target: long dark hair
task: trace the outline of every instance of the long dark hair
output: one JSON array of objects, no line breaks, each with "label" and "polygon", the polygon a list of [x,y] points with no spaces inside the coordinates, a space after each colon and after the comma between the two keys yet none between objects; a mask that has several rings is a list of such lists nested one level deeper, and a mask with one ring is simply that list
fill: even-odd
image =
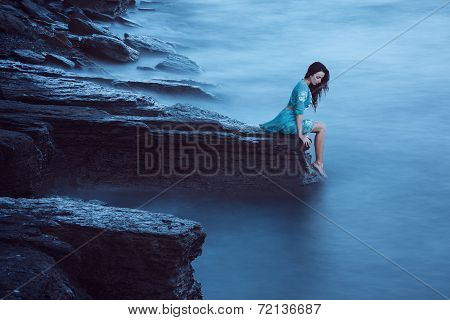
[{"label": "long dark hair", "polygon": [[318,103],[323,93],[326,93],[329,89],[328,85],[329,77],[329,72],[328,70],[322,63],[318,62],[314,62],[309,66],[304,78],[306,78],[316,73],[321,71],[325,73],[324,77],[322,79],[320,84],[316,85],[316,86],[311,83],[309,85],[310,90],[312,94],[312,104],[314,108],[315,112],[316,111]]}]

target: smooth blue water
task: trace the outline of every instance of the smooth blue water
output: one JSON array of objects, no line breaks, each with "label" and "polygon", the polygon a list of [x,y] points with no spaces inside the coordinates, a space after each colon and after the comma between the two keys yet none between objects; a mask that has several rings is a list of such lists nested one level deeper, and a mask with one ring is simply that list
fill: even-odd
[{"label": "smooth blue water", "polygon": [[[131,11],[129,17],[145,26],[133,33],[152,35],[189,46],[178,51],[194,59],[205,70],[201,75],[189,78],[218,84],[219,102],[199,102],[195,104],[255,125],[270,119],[287,103],[292,88],[313,61],[322,61],[331,72],[330,91],[320,104],[317,114],[307,114],[327,123],[328,131],[325,149],[325,167],[330,178],[325,184],[308,188],[302,198],[308,205],[287,194],[278,200],[232,199],[208,196],[191,197],[169,192],[147,206],[148,210],[165,212],[199,221],[208,234],[203,253],[194,263],[197,278],[202,284],[205,299],[444,299],[432,288],[450,297],[450,119],[448,105],[450,98],[450,6],[433,15],[343,75],[339,75],[441,5],[443,1],[313,1],[264,1],[172,0],[155,6],[156,12]],[[138,63],[124,66],[103,66],[119,77],[139,79],[186,77],[163,74],[150,74],[136,71],[136,65],[155,64],[154,58],[142,58]],[[127,194],[108,192],[88,196],[108,200],[111,204],[133,207],[145,202],[149,195],[137,192]],[[182,100],[159,97],[162,102],[169,104]],[[115,24],[112,28],[115,32],[131,31]]]}]

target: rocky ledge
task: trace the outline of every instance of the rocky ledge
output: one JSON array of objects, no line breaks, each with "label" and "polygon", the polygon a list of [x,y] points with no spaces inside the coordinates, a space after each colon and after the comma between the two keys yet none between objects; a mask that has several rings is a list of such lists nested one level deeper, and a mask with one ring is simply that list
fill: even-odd
[{"label": "rocky ledge", "polygon": [[2,197],[0,203],[0,298],[9,299],[202,299],[201,286],[194,278],[191,263],[200,253],[206,235],[198,223],[165,214],[133,209],[108,207],[98,201],[83,201],[60,197],[51,197],[36,199],[17,199]]},{"label": "rocky ledge", "polygon": [[178,188],[223,190],[271,190],[279,188],[269,179],[276,180],[285,187],[298,188],[299,184],[313,182],[319,179],[310,168],[307,160],[308,154],[299,151],[298,140],[289,135],[278,134],[274,135],[266,134],[260,129],[211,111],[204,110],[190,105],[177,104],[172,106],[162,105],[147,95],[120,88],[115,88],[97,79],[79,78],[63,70],[45,66],[38,66],[6,60],[0,60],[0,84],[3,88],[3,98],[0,102],[1,143],[0,150],[3,156],[0,160],[5,170],[0,174],[6,183],[0,189],[4,196],[29,196],[44,191],[52,184],[87,185],[109,184],[117,186],[137,185],[166,187],[189,175],[187,179],[176,184]]}]

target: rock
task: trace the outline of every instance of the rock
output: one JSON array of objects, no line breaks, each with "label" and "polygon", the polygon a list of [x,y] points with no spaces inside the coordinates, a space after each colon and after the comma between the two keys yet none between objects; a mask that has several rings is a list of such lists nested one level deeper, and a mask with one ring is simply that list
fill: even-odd
[{"label": "rock", "polygon": [[58,48],[63,47],[68,48],[72,48],[72,44],[71,42],[64,33],[60,32],[56,32],[52,34],[47,34],[45,33],[41,35],[41,36],[45,41],[51,45]]},{"label": "rock", "polygon": [[46,53],[45,61],[49,63],[58,65],[64,68],[72,69],[75,68],[75,63],[72,61],[62,56],[50,53]]},{"label": "rock", "polygon": [[80,47],[81,41],[81,36],[75,35],[68,33],[67,36],[68,39],[74,47]]},{"label": "rock", "polygon": [[195,62],[184,56],[176,54],[170,54],[165,60],[157,64],[155,68],[159,70],[164,71],[176,73],[200,73],[200,68]]},{"label": "rock", "polygon": [[16,15],[9,12],[1,11],[0,9],[0,31],[9,34],[17,34],[31,38],[36,38],[35,34],[30,29],[28,24],[22,19]]},{"label": "rock", "polygon": [[139,56],[139,52],[128,46],[120,40],[110,37],[102,35],[92,35],[81,38],[80,45],[81,49],[90,54],[99,58],[104,58],[112,60],[119,62],[131,62],[137,60]]},{"label": "rock", "polygon": [[134,27],[144,27],[138,23],[125,18],[121,16],[116,16],[114,20],[119,23],[129,26]]},{"label": "rock", "polygon": [[146,66],[137,66],[136,68],[137,70],[150,71],[158,71],[155,68]]},{"label": "rock", "polygon": [[125,32],[124,37],[124,42],[131,47],[141,52],[146,52],[160,54],[175,54],[176,52],[173,45],[171,43],[162,41],[162,40],[153,37],[145,36],[141,36],[131,35]]},{"label": "rock", "polygon": [[[0,273],[0,294],[10,299],[71,299],[75,298],[114,299],[202,299],[201,286],[194,278],[191,263],[200,253],[206,235],[198,223],[165,214],[133,209],[108,207],[97,201],[84,201],[61,197],[47,197],[49,198],[25,199],[0,198]],[[45,273],[26,284],[26,280],[39,274],[43,269]]]},{"label": "rock", "polygon": [[11,5],[9,5],[3,4],[5,5],[0,5],[0,12],[3,12],[17,17],[23,19],[27,19],[29,18],[27,14],[26,14],[20,9]]},{"label": "rock", "polygon": [[51,28],[53,32],[59,32],[61,31],[65,32],[69,31],[67,22],[68,22],[70,20],[66,20],[68,21],[66,22],[56,21],[51,25]]},{"label": "rock", "polygon": [[0,294],[3,299],[23,300],[26,299],[38,300],[49,299],[53,300],[70,299],[75,299],[77,295],[75,289],[64,272],[58,268],[53,268],[56,263],[54,258],[42,252],[28,248],[12,245],[2,243],[0,247]]},{"label": "rock", "polygon": [[102,21],[109,22],[113,21],[115,19],[114,16],[113,16],[96,11],[88,8],[84,8],[83,10],[86,16],[90,18],[90,19]]},{"label": "rock", "polygon": [[89,106],[105,110],[111,113],[121,114],[125,114],[133,111],[138,112],[141,107],[151,106],[156,104],[154,100],[141,94],[131,93],[127,91],[116,89],[103,85],[98,82],[105,82],[112,85],[113,79],[93,78],[80,76],[76,74],[70,74],[63,70],[46,66],[28,65],[17,62],[5,60],[0,60],[0,87],[3,88],[5,99],[14,100],[36,104],[64,105],[77,106]]},{"label": "rock", "polygon": [[20,4],[21,8],[26,12],[32,17],[46,22],[52,23],[53,19],[51,18],[52,14],[44,7],[30,0],[20,0],[19,4]]},{"label": "rock", "polygon": [[156,11],[156,10],[155,8],[143,7],[138,7],[138,10],[143,11]]},{"label": "rock", "polygon": [[124,13],[125,13],[129,6],[135,6],[135,0],[121,0],[103,1],[81,0],[64,0],[64,4],[67,6],[71,6],[80,8],[84,9],[88,8],[88,9],[115,17]]},{"label": "rock", "polygon": [[[63,105],[70,105],[91,106],[99,108],[105,108],[108,112],[122,114],[132,111],[137,112],[142,107],[156,105],[154,100],[141,94],[132,93],[128,91],[143,90],[168,94],[195,96],[199,98],[214,99],[213,95],[202,88],[200,84],[180,81],[154,80],[145,82],[131,81],[119,81],[109,78],[83,76],[66,72],[62,70],[49,67],[39,66],[34,67],[15,62],[0,59],[0,86],[4,86],[7,99],[16,100],[31,103]],[[123,88],[123,90],[113,89],[114,88]],[[15,81],[9,81],[13,77]],[[102,86],[98,83],[105,84]]]},{"label": "rock", "polygon": [[85,21],[79,18],[71,18],[68,25],[69,31],[75,34],[82,35],[87,35],[98,34],[108,36],[112,36],[112,34],[105,28],[104,27],[97,24],[89,21]]},{"label": "rock", "polygon": [[25,49],[17,49],[12,52],[12,56],[20,61],[25,63],[40,64],[44,62],[45,60],[45,56],[41,54],[33,52],[33,51]]},{"label": "rock", "polygon": [[25,119],[22,115],[22,122],[19,118],[7,120],[4,115],[0,119],[1,128],[8,128],[15,131],[0,129],[0,161],[2,170],[0,172],[0,195],[17,196],[30,196],[34,194],[39,194],[43,189],[48,187],[51,179],[49,175],[49,166],[54,150],[47,123]]},{"label": "rock", "polygon": [[[120,90],[109,87],[111,79],[96,78],[84,80],[62,70],[47,67],[0,61],[0,86],[4,88],[5,100],[0,101],[0,114],[7,115],[19,123],[23,117],[46,123],[53,128],[52,135],[57,153],[64,156],[56,161],[50,171],[54,173],[56,185],[72,184],[82,186],[105,184],[124,187],[129,186],[164,188],[173,184],[179,175],[193,174],[185,181],[179,182],[176,187],[183,190],[203,189],[222,192],[229,190],[277,190],[276,186],[257,172],[264,172],[287,188],[297,191],[300,179],[309,169],[304,153],[300,152],[296,143],[298,139],[289,135],[266,134],[260,129],[216,113],[187,105],[163,106],[144,96],[129,93],[130,86],[144,84],[129,82]],[[10,131],[17,131],[9,119],[2,127]],[[189,85],[171,84],[176,88],[189,88]],[[26,101],[34,105],[25,104],[10,100]],[[149,164],[150,158],[158,160]],[[194,159],[210,159],[205,162]]]},{"label": "rock", "polygon": [[71,19],[77,18],[82,20],[85,21],[90,21],[90,18],[83,12],[85,11],[77,7],[71,7],[66,10],[65,9],[65,14]]}]

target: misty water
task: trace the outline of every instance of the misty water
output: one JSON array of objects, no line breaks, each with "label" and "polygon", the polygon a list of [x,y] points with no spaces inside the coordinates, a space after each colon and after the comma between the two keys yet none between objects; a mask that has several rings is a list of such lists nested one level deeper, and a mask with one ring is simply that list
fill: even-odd
[{"label": "misty water", "polygon": [[[305,116],[326,122],[328,129],[325,148],[325,168],[330,178],[324,183],[299,190],[300,200],[288,194],[275,198],[258,198],[257,191],[253,197],[230,198],[227,194],[188,196],[171,190],[144,207],[151,211],[168,213],[200,222],[207,233],[202,255],[194,261],[195,277],[201,282],[205,299],[441,299],[450,296],[450,113],[448,107],[450,96],[450,6],[442,9],[406,31],[441,5],[444,1],[368,1],[346,0],[335,1],[189,0],[169,0],[145,6],[156,8],[155,12],[132,9],[127,16],[145,27],[134,29],[118,25],[110,27],[115,32],[149,35],[180,44],[177,50],[198,63],[204,72],[190,76],[136,70],[136,66],[154,66],[158,61],[155,57],[143,56],[137,63],[122,65],[103,64],[104,68],[116,77],[135,80],[162,79],[187,79],[216,84],[217,101],[195,101],[180,97],[154,96],[166,105],[183,102],[216,111],[253,125],[270,120],[286,105],[293,87],[303,76],[310,62],[321,61],[331,72],[330,90],[320,103],[316,114],[310,110]],[[97,192],[78,193],[79,197],[100,199],[117,206],[137,207],[153,196],[141,191],[101,190]]]}]

